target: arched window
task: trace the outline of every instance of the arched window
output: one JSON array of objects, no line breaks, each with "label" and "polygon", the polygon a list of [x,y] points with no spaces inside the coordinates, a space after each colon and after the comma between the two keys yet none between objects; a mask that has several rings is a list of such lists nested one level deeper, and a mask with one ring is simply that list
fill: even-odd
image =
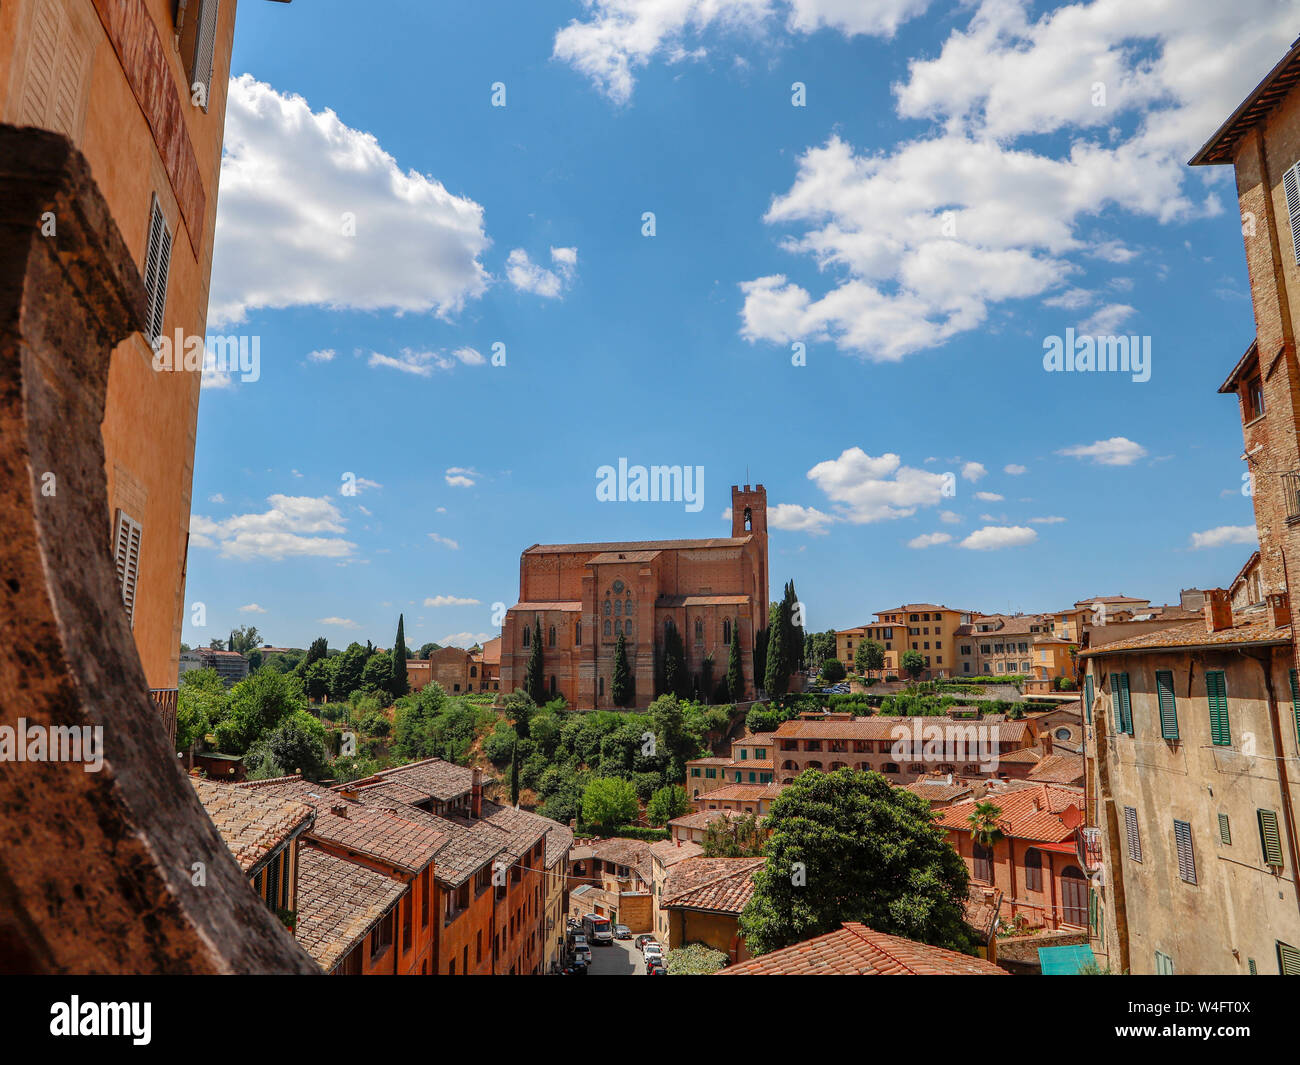
[{"label": "arched window", "polygon": [[1029,848],[1024,855],[1025,881],[1026,890],[1037,891],[1042,891],[1042,857],[1041,852],[1035,848]]},{"label": "arched window", "polygon": [[723,623],[723,643],[730,645],[732,638],[732,624],[729,619],[725,619]]},{"label": "arched window", "polygon": [[598,693],[599,697],[604,697],[605,691],[605,682],[603,677],[598,679]]},{"label": "arched window", "polygon": [[603,631],[605,637],[610,637],[612,634],[612,628],[610,620],[606,619],[604,623],[604,627]]},{"label": "arched window", "polygon": [[621,634],[622,630],[622,624],[621,620],[616,620],[614,623],[614,629],[615,635]]},{"label": "arched window", "polygon": [[748,531],[752,531],[752,509],[747,506],[744,511],[744,529]]},{"label": "arched window", "polygon": [[665,619],[664,624],[664,636],[666,641],[674,626],[672,619]]},{"label": "arched window", "polygon": [[624,629],[625,634],[629,636],[633,633],[633,621],[629,618],[625,620]]},{"label": "arched window", "polygon": [[614,614],[621,617],[623,604],[621,600],[615,600],[613,604],[614,608]]},{"label": "arched window", "polygon": [[548,646],[552,647],[556,646],[556,639],[557,635],[555,626],[551,626],[549,629],[548,640]]},{"label": "arched window", "polygon": [[629,599],[625,601],[624,613],[629,616],[631,616],[633,612],[633,601]]},{"label": "arched window", "polygon": [[552,696],[556,694],[557,687],[556,684],[556,676],[551,674],[550,678],[549,689]]},{"label": "arched window", "polygon": [[702,619],[696,617],[694,627],[695,638],[697,642],[702,642],[704,637],[704,628]]},{"label": "arched window", "polygon": [[581,646],[582,642],[582,623],[579,621],[575,623],[575,646]]},{"label": "arched window", "polygon": [[529,626],[524,626],[522,630],[522,647],[530,647],[530,638],[531,630]]},{"label": "arched window", "polygon": [[607,618],[611,615],[612,609],[612,605],[610,600],[606,600],[604,606],[604,614]]},{"label": "arched window", "polygon": [[478,675],[477,666],[471,664],[469,672],[469,676],[472,678],[476,678]]}]

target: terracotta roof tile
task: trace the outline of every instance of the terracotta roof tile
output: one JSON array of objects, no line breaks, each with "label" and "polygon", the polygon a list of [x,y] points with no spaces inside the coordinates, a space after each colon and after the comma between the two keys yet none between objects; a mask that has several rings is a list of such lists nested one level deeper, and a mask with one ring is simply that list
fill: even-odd
[{"label": "terracotta roof tile", "polygon": [[1164,628],[1080,651],[1080,658],[1090,658],[1126,651],[1161,650],[1256,644],[1287,644],[1291,641],[1289,628],[1274,628],[1266,619],[1251,621],[1216,632],[1207,632],[1204,620],[1181,623]]},{"label": "terracotta roof tile", "polygon": [[1028,775],[1028,779],[1040,782],[1073,785],[1082,784],[1084,777],[1084,767],[1082,755],[1053,753],[1045,757]]},{"label": "terracotta roof tile", "polygon": [[250,874],[275,850],[294,836],[311,826],[315,816],[315,809],[308,804],[279,796],[255,794],[234,786],[191,777],[191,782],[200,800],[228,848],[246,874]]},{"label": "terracotta roof tile", "polygon": [[703,793],[693,801],[698,804],[707,801],[717,800],[734,801],[754,801],[774,799],[780,795],[784,786],[773,782],[768,784],[748,783],[734,783]]},{"label": "terracotta roof tile", "polygon": [[1006,721],[1002,715],[985,715],[981,718],[955,718],[948,716],[897,717],[886,715],[874,715],[867,717],[855,717],[850,720],[835,720],[793,719],[782,722],[774,735],[778,740],[794,738],[809,739],[888,740],[896,738],[894,730],[901,727],[911,731],[915,722],[919,722],[922,730],[931,725],[939,726],[980,724],[997,726],[999,742],[1014,742],[1024,739],[1030,725],[1024,720]]},{"label": "terracotta roof tile", "polygon": [[373,927],[397,902],[406,888],[405,884],[365,867],[308,846],[299,851],[296,939],[326,972],[338,965],[365,937]]},{"label": "terracotta roof tile", "polygon": [[676,864],[664,879],[661,903],[662,907],[701,910],[738,915],[749,901],[754,891],[753,874],[766,863],[764,858],[716,858],[694,857]]},{"label": "terracotta roof tile", "polygon": [[1038,783],[1028,787],[987,795],[981,800],[974,799],[952,805],[937,812],[936,825],[946,829],[968,832],[970,828],[969,818],[978,802],[992,802],[1002,810],[997,823],[1007,837],[1047,842],[1059,842],[1072,838],[1079,823],[1083,802],[1083,789],[1052,784]]},{"label": "terracotta roof tile", "polygon": [[1008,975],[1005,971],[985,960],[875,931],[857,922],[847,922],[841,929],[721,970],[716,975]]}]

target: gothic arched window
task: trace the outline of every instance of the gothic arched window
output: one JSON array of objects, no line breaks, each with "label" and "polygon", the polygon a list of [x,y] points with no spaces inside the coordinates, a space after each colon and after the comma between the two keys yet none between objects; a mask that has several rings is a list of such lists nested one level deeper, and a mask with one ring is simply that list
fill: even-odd
[{"label": "gothic arched window", "polygon": [[612,605],[610,600],[606,600],[604,606],[604,614],[607,618],[611,615],[612,609]]},{"label": "gothic arched window", "polygon": [[703,622],[701,618],[696,618],[694,625],[694,631],[696,642],[703,642],[704,631]]},{"label": "gothic arched window", "polygon": [[604,625],[604,637],[610,637],[612,634],[611,622],[609,620],[605,620]]},{"label": "gothic arched window", "polygon": [[621,616],[623,604],[621,600],[615,600],[613,606],[614,604],[614,612],[616,616]]},{"label": "gothic arched window", "polygon": [[732,623],[729,619],[725,619],[723,623],[723,642],[729,645],[731,642]]},{"label": "gothic arched window", "polygon": [[548,641],[548,646],[553,647],[556,645],[556,629],[554,625],[549,628]]},{"label": "gothic arched window", "polygon": [[629,598],[625,603],[624,613],[630,617],[633,613],[633,601]]}]

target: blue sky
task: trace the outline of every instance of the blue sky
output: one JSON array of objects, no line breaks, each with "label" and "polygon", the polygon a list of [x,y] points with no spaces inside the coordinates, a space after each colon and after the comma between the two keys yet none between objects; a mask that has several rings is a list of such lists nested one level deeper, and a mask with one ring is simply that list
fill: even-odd
[{"label": "blue sky", "polygon": [[[187,600],[206,604],[207,627],[184,626],[190,644],[254,623],[273,644],[304,646],[315,635],[389,645],[401,610],[409,642],[469,642],[496,633],[491,604],[517,599],[519,552],[534,543],[727,535],[728,486],[750,479],[769,489],[773,587],[793,577],[812,628],[846,627],[901,601],[929,600],[985,611],[1047,610],[1099,593],[1175,600],[1181,587],[1226,585],[1252,548],[1235,400],[1215,391],[1253,335],[1231,173],[1182,165],[1291,43],[1296,2],[1249,0],[1225,15],[1212,0],[1093,0],[1070,7],[1005,0],[694,0],[436,5],[392,0],[362,18],[346,3],[242,4],[236,34],[208,332],[259,338],[258,380],[208,375],[200,403]],[[1066,331],[1150,337],[1151,377],[1044,372],[1043,339]],[[597,502],[596,468],[619,461],[704,467],[705,504]],[[792,365],[793,343],[805,344],[806,365]]]}]

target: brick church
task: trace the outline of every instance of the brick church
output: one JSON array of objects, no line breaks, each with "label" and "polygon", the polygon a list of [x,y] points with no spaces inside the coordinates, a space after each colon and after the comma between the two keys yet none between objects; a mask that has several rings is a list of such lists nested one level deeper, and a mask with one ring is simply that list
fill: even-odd
[{"label": "brick church", "polygon": [[551,693],[563,695],[571,707],[614,709],[611,693],[616,641],[623,633],[636,689],[635,707],[646,707],[655,697],[655,662],[669,620],[675,624],[684,644],[687,670],[701,687],[705,657],[713,655],[712,683],[726,680],[733,626],[739,629],[745,692],[732,700],[754,697],[752,654],[755,632],[768,622],[768,544],[765,488],[761,485],[731,488],[732,531],[729,538],[632,542],[535,545],[521,553],[519,601],[507,612],[501,638],[501,692],[523,688],[536,621],[541,624],[545,684]]}]

